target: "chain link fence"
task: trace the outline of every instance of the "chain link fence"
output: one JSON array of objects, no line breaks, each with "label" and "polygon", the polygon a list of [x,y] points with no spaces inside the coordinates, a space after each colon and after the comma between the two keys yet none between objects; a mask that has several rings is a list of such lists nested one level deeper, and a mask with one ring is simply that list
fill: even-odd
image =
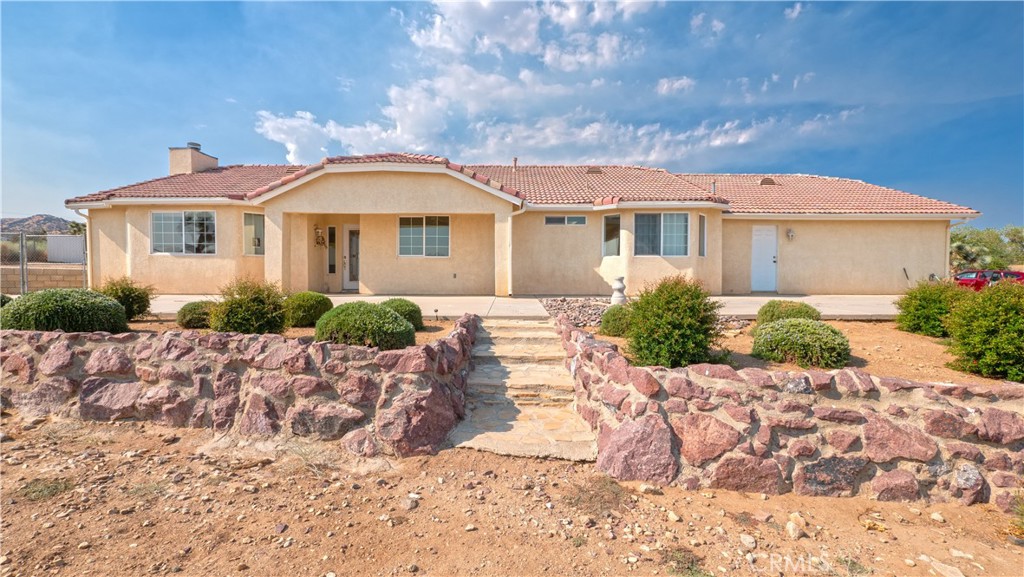
[{"label": "chain link fence", "polygon": [[87,288],[86,255],[86,243],[84,235],[50,234],[32,234],[5,232],[0,234],[0,291],[8,295],[19,294],[50,288]]}]

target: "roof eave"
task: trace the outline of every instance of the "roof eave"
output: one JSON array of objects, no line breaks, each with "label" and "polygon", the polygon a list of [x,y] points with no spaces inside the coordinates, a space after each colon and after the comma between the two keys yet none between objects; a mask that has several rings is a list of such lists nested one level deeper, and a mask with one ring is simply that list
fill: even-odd
[{"label": "roof eave", "polygon": [[955,220],[971,220],[981,216],[981,212],[947,213],[900,213],[896,212],[888,213],[828,213],[738,212],[731,212],[727,211],[723,213],[723,219],[738,220],[944,220],[948,221]]}]

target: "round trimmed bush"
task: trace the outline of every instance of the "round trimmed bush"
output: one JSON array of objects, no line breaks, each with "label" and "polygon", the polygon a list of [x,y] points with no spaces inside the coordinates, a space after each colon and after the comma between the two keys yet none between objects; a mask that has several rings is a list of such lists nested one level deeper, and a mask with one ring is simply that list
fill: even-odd
[{"label": "round trimmed bush", "polygon": [[631,310],[628,305],[620,304],[609,306],[602,315],[600,326],[600,334],[615,337],[622,337],[627,334],[630,326],[630,316]]},{"label": "round trimmed bush", "polygon": [[149,314],[151,300],[155,291],[154,287],[139,285],[129,277],[125,276],[117,279],[107,279],[104,285],[100,288],[99,292],[118,301],[125,309],[126,318],[130,321],[135,320]]},{"label": "round trimmed bush", "polygon": [[204,329],[210,327],[210,315],[212,308],[217,304],[213,301],[206,300],[187,303],[179,310],[176,316],[176,321],[179,326],[186,329]]},{"label": "round trimmed bush", "polygon": [[425,328],[420,307],[410,300],[402,298],[394,298],[383,301],[379,304],[396,312],[413,326],[416,331],[420,331]]},{"label": "round trimmed bush", "polygon": [[935,337],[944,337],[949,336],[946,326],[946,319],[956,303],[973,295],[974,291],[950,281],[935,282],[923,281],[903,295],[896,303],[899,312],[896,319],[897,327],[904,331]]},{"label": "round trimmed bush", "polygon": [[813,320],[821,320],[820,312],[814,307],[806,303],[795,301],[773,299],[764,304],[758,311],[757,316],[757,323],[752,333],[756,334],[757,328],[774,321],[790,318],[803,318]]},{"label": "round trimmed bush", "polygon": [[293,327],[312,327],[321,316],[334,306],[329,298],[320,293],[312,291],[305,291],[288,295],[284,301],[286,326]]},{"label": "round trimmed bush", "polygon": [[976,293],[972,291],[965,297],[955,303],[947,321],[947,327],[952,341],[949,350],[957,358],[952,364],[955,368],[988,377],[1005,378],[1018,382],[1024,382],[1024,285],[1007,282],[999,282]]},{"label": "round trimmed bush", "polygon": [[244,278],[233,281],[221,289],[223,299],[213,306],[210,313],[210,328],[219,332],[235,332],[251,334],[282,333],[285,325],[284,295],[276,284]]},{"label": "round trimmed bush", "polygon": [[382,350],[399,349],[415,344],[415,331],[413,325],[396,312],[388,308],[363,301],[356,301],[337,306],[320,317],[316,324],[316,341],[330,341],[343,344],[377,347]]},{"label": "round trimmed bush", "polygon": [[848,339],[842,332],[824,322],[808,319],[795,318],[779,320],[763,325],[754,338],[752,354],[756,357],[776,362],[794,362],[802,367],[837,368],[844,367],[849,360],[850,348]]},{"label": "round trimmed bush", "polygon": [[86,332],[103,331],[113,333],[128,332],[127,320],[124,307],[114,299],[95,291],[83,289],[47,289],[23,295],[0,309],[0,328],[8,329],[49,331],[54,330],[62,330],[66,332]]},{"label": "round trimmed bush", "polygon": [[711,360],[711,347],[719,340],[721,333],[717,325],[717,311],[722,305],[711,299],[709,294],[699,282],[679,275],[662,279],[657,285],[645,287],[636,300],[630,304],[630,327],[627,332],[628,350],[638,365],[657,365],[672,368]]},{"label": "round trimmed bush", "polygon": [[1,308],[9,303],[13,300],[13,298],[5,294],[0,294],[0,308]]}]

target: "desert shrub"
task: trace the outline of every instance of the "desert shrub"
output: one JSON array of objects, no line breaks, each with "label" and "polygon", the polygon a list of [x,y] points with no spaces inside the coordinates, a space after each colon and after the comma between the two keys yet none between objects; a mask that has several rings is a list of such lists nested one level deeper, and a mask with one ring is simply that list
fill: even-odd
[{"label": "desert shrub", "polygon": [[630,316],[631,310],[628,305],[621,304],[617,305],[613,305],[606,309],[602,316],[600,326],[600,334],[615,337],[622,337],[627,334],[630,326]]},{"label": "desert shrub", "polygon": [[363,346],[376,346],[382,350],[397,349],[415,344],[415,330],[413,325],[396,312],[388,308],[363,301],[356,301],[337,306],[320,317],[316,324],[316,340]]},{"label": "desert shrub", "polygon": [[312,291],[305,291],[289,295],[284,301],[286,326],[295,327],[312,327],[321,316],[334,306],[329,298],[320,293]]},{"label": "desert shrub", "polygon": [[13,298],[5,294],[0,294],[0,308],[1,308],[9,303],[13,300]]},{"label": "desert shrub", "polygon": [[104,285],[98,291],[116,300],[124,307],[127,320],[134,320],[149,314],[151,300],[155,291],[154,287],[139,285],[129,277],[125,276],[117,279],[107,279]]},{"label": "desert shrub", "polygon": [[956,368],[989,377],[1003,377],[1013,381],[1024,382],[1024,285],[1007,282],[1000,282],[976,293],[970,292],[963,298],[955,303],[947,321],[947,327],[951,340],[950,351],[956,358],[953,364]]},{"label": "desert shrub", "polygon": [[217,304],[212,301],[205,300],[187,303],[179,310],[176,316],[176,322],[180,327],[188,329],[201,329],[210,327],[210,316],[212,308]]},{"label": "desert shrub", "polygon": [[752,352],[753,356],[776,362],[793,362],[803,367],[838,368],[845,366],[849,359],[850,353],[849,340],[839,330],[823,322],[809,319],[795,318],[775,321],[761,326],[754,339]]},{"label": "desert shrub", "polygon": [[806,303],[795,301],[773,299],[761,306],[757,314],[757,323],[753,332],[756,336],[757,328],[771,322],[788,318],[803,318],[813,320],[821,320],[821,313],[814,307]]},{"label": "desert shrub", "polygon": [[630,304],[630,327],[627,333],[629,350],[637,364],[676,367],[707,361],[711,357],[710,348],[719,340],[721,333],[717,325],[717,312],[721,305],[711,299],[709,294],[699,282],[680,276],[674,276],[663,279],[655,285],[646,286],[635,301]]},{"label": "desert shrub", "polygon": [[902,330],[934,337],[947,337],[948,333],[945,326],[945,321],[956,302],[972,295],[974,291],[950,281],[938,282],[922,281],[895,302],[899,312],[896,319],[897,326]]},{"label": "desert shrub", "polygon": [[417,332],[425,328],[422,317],[422,312],[419,306],[409,300],[401,298],[393,298],[384,301],[379,304],[396,312],[406,320],[411,323]]},{"label": "desert shrub", "polygon": [[23,295],[0,309],[0,327],[7,329],[80,332],[104,331],[114,333],[126,332],[128,329],[124,307],[115,300],[98,292],[84,289],[47,289]]},{"label": "desert shrub", "polygon": [[243,278],[233,281],[221,289],[222,300],[213,306],[210,313],[210,329],[221,332],[237,332],[249,334],[281,333],[285,326],[284,295],[276,284]]}]

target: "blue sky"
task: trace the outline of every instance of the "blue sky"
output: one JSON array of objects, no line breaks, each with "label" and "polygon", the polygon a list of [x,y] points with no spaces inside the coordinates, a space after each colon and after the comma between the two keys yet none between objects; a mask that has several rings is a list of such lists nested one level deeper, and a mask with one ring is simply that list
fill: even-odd
[{"label": "blue sky", "polygon": [[63,199],[167,174],[167,147],[197,141],[223,164],[314,162],[324,156],[393,150],[439,154],[464,163],[583,163],[646,164],[680,172],[794,172],[855,178],[969,206],[986,213],[974,226],[1024,225],[1024,2],[805,3],[520,3],[5,3],[0,4],[2,76],[2,215],[21,216],[42,212],[68,216]]}]

